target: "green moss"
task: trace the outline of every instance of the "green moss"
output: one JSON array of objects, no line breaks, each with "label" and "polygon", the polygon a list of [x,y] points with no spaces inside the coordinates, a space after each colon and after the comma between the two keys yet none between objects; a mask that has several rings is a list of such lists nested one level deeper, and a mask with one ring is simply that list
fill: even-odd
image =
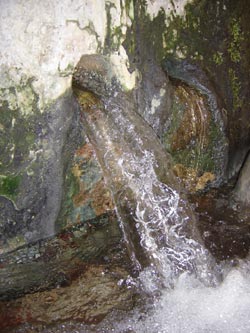
[{"label": "green moss", "polygon": [[12,198],[14,198],[17,193],[18,188],[20,183],[21,177],[19,176],[0,176],[0,194]]},{"label": "green moss", "polygon": [[218,51],[217,52],[213,54],[213,61],[214,61],[216,65],[221,65],[223,62],[223,53]]},{"label": "green moss", "polygon": [[167,131],[163,134],[163,143],[167,151],[173,154],[173,152],[171,149],[171,140],[173,135],[177,130],[182,120],[185,109],[185,105],[184,105],[179,101],[175,98],[173,101],[171,116],[171,119],[168,125]]},{"label": "green moss", "polygon": [[59,231],[67,225],[65,224],[73,224],[77,222],[72,219],[72,213],[75,209],[73,201],[74,196],[79,193],[80,187],[79,181],[78,180],[75,176],[72,171],[72,162],[68,167],[66,171],[66,173],[64,187],[65,188],[63,202],[61,211],[56,222],[56,230]]},{"label": "green moss", "polygon": [[42,125],[40,112],[38,106],[38,97],[33,90],[32,84],[33,80],[32,78],[28,79],[24,80],[18,85],[3,89],[0,89],[0,121],[1,125],[0,136],[0,149],[1,153],[0,158],[0,172],[3,174],[12,173],[16,173],[16,170],[21,168],[23,163],[27,163],[28,155],[29,157],[30,150],[35,150],[38,124]]},{"label": "green moss", "polygon": [[232,61],[233,62],[237,63],[240,62],[241,58],[241,53],[242,51],[241,46],[241,42],[244,41],[244,37],[242,32],[241,31],[240,23],[236,18],[232,18],[230,22],[230,34],[231,36],[228,49],[228,52]]},{"label": "green moss", "polygon": [[[243,50],[242,46],[245,39],[245,36],[241,28],[241,19],[239,9],[240,8],[234,1],[230,0],[223,2],[212,2],[205,0],[195,0],[191,3],[186,5],[186,14],[183,18],[174,13],[168,18],[169,24],[165,34],[165,49],[166,55],[173,55],[177,57],[184,57],[188,59],[197,61],[215,81],[219,82],[220,88],[226,87],[226,79],[225,74],[227,75],[228,68],[232,68],[237,72],[240,70],[233,65],[240,63],[242,59]],[[214,64],[221,68],[214,70]]]},{"label": "green moss", "polygon": [[247,0],[236,1],[234,0],[212,1],[206,0],[194,0],[185,6],[185,16],[179,17],[175,11],[167,18],[168,22],[168,26],[164,35],[164,41],[166,58],[186,58],[188,62],[197,64],[207,75],[215,91],[220,97],[221,105],[226,111],[229,145],[229,154],[235,150],[242,149],[242,142],[249,142],[249,120],[247,122],[249,110],[249,91],[250,87],[249,80],[250,52],[249,42],[250,36],[250,12],[246,9],[250,6]]},{"label": "green moss", "polygon": [[187,142],[184,148],[173,148],[173,138],[176,137],[176,134],[183,121],[184,114],[187,110],[186,102],[176,97],[173,102],[171,117],[169,121],[168,128],[163,137],[163,143],[167,151],[172,155],[174,162],[182,164],[186,167],[195,169],[199,174],[203,174],[205,172],[211,172],[216,174],[219,171],[220,167],[218,167],[219,161],[218,149],[222,148],[218,143],[222,143],[223,135],[219,126],[214,120],[213,117],[211,117],[206,134],[205,140],[206,144],[203,144],[199,135],[191,139],[190,142]]},{"label": "green moss", "polygon": [[231,87],[233,96],[233,106],[234,110],[236,110],[242,107],[242,100],[240,96],[241,89],[241,85],[240,81],[235,72],[236,71],[231,68],[229,68],[228,72],[230,80]]},{"label": "green moss", "polygon": [[139,69],[142,74],[148,69],[144,67],[150,66],[150,62],[156,62],[160,63],[165,56],[164,45],[164,41],[166,30],[166,16],[164,10],[162,9],[158,12],[157,16],[152,19],[147,12],[147,2],[142,0],[138,1],[134,1],[133,4],[134,19],[131,26],[127,28],[126,33],[126,38],[122,44],[126,51],[129,58],[130,64],[130,70]]},{"label": "green moss", "polygon": [[183,165],[188,168],[191,168],[197,171],[197,173],[201,175],[205,172],[215,172],[215,165],[212,152],[208,149],[201,151],[200,150],[198,146],[192,148],[188,147],[185,149],[174,151],[171,152],[171,154],[175,163],[179,163]]}]

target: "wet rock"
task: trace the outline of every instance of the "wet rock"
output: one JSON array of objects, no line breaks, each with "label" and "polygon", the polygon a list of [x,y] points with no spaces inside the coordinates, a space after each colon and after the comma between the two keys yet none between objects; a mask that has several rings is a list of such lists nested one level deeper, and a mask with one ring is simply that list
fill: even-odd
[{"label": "wet rock", "polygon": [[232,0],[219,1],[215,2],[208,1],[194,0],[185,6],[185,17],[180,17],[177,13],[173,13],[172,17],[168,19],[168,24],[165,37],[166,51],[169,58],[177,57],[182,63],[184,59],[188,62],[203,69],[212,84],[217,95],[220,101],[220,108],[223,112],[222,116],[225,120],[226,134],[228,138],[228,164],[226,177],[230,178],[236,175],[239,171],[249,149],[250,138],[249,129],[249,76],[250,58],[249,37],[249,11],[245,9],[247,5],[247,0],[236,2]]},{"label": "wet rock", "polygon": [[245,206],[249,207],[250,203],[250,190],[249,192],[250,186],[250,154],[248,154],[248,156],[245,161],[241,170],[236,186],[234,193],[234,198]]},{"label": "wet rock", "polygon": [[205,172],[201,177],[199,177],[197,184],[195,188],[196,191],[201,190],[203,190],[208,184],[213,182],[215,179],[215,175],[209,172]]},{"label": "wet rock", "polygon": [[[1,166],[0,194],[2,194],[1,205],[1,223],[2,233],[1,237],[3,246],[2,251],[13,250],[13,246],[8,245],[17,238],[22,238],[24,242],[28,243],[54,235],[58,229],[57,220],[61,207],[64,194],[65,172],[71,160],[73,153],[81,139],[81,137],[77,123],[77,104],[72,94],[68,91],[56,101],[41,115],[38,109],[37,100],[33,101],[34,113],[25,117],[20,116],[21,111],[16,108],[17,119],[13,118],[11,122],[14,126],[5,129],[5,134],[9,141],[13,141],[14,149],[12,153],[13,157],[9,164]],[[13,114],[13,110],[9,110],[10,106],[6,104],[3,112]],[[23,133],[20,132],[20,125],[24,126]],[[26,133],[29,129],[29,142]],[[9,156],[11,152],[5,152]],[[14,125],[20,122],[19,126]],[[0,142],[1,148],[3,143]]]},{"label": "wet rock", "polygon": [[197,194],[191,196],[191,199],[195,206],[198,217],[198,227],[201,232],[202,237],[207,247],[218,261],[230,260],[229,265],[237,265],[239,258],[247,258],[249,254],[250,244],[250,229],[249,208],[239,205],[232,207],[229,205],[230,197],[232,197],[233,190],[232,186],[219,189],[214,189],[210,191]]},{"label": "wet rock", "polygon": [[166,59],[163,66],[173,81],[173,87],[174,91],[173,96],[172,112],[166,124],[164,138],[164,143],[167,149],[172,155],[176,163],[181,163],[187,168],[194,169],[198,177],[207,172],[215,174],[214,180],[210,179],[212,185],[218,185],[226,178],[227,164],[227,141],[221,112],[217,98],[209,81],[203,71],[196,66],[192,65],[186,61]]},{"label": "wet rock", "polygon": [[139,67],[141,73],[141,77],[134,92],[136,102],[136,106],[139,112],[142,116],[152,127],[157,135],[162,138],[164,131],[164,126],[166,122],[171,111],[171,107],[172,95],[171,97],[172,88],[168,78],[165,74],[160,65],[152,60],[146,60],[144,55],[140,61]]},{"label": "wet rock", "polygon": [[96,258],[100,258],[108,253],[112,249],[116,248],[120,241],[121,235],[115,215],[100,215],[99,218],[90,220],[86,223],[81,223],[65,230],[53,238],[21,246],[11,252],[0,255],[0,299],[9,299],[19,297],[24,294],[53,287],[57,285],[66,286],[81,273],[88,262],[93,262]]},{"label": "wet rock", "polygon": [[[165,15],[164,10],[159,10],[159,13],[151,20],[146,8],[151,6],[144,1],[138,1],[133,4],[134,15],[134,19],[131,26],[127,29],[125,41],[123,43],[130,61],[130,71],[136,70],[139,73],[133,93],[138,113],[143,117],[154,130],[158,137],[162,138],[164,131],[164,126],[167,119],[171,112],[171,85],[168,78],[164,72],[160,62],[164,53],[163,39],[165,27]],[[170,3],[167,7],[173,6]]]},{"label": "wet rock", "polygon": [[66,194],[59,219],[61,227],[67,227],[78,223],[87,222],[91,219],[100,217],[106,213],[114,210],[114,204],[109,190],[108,190],[103,178],[103,174],[92,146],[89,142],[86,142],[76,150],[69,170],[66,176],[66,184],[65,188]]},{"label": "wet rock", "polygon": [[110,64],[107,57],[100,55],[94,54],[92,55],[83,55],[80,60],[75,69],[73,77],[73,84],[77,87],[83,87],[87,90],[94,92],[98,97],[105,96],[109,96],[118,84],[114,77],[114,73]]},{"label": "wet rock", "polygon": [[85,268],[78,278],[69,285],[62,288],[58,288],[47,291],[31,294],[17,300],[6,302],[0,302],[0,329],[10,332],[12,328],[22,324],[39,325],[39,326],[48,324],[52,325],[59,322],[73,320],[77,320],[87,324],[92,324],[100,322],[112,309],[118,309],[129,310],[133,305],[133,289],[120,285],[119,281],[128,277],[128,271],[124,268],[110,267],[103,265],[91,265]]},{"label": "wet rock", "polygon": [[[21,222],[23,218],[23,212],[17,209],[12,201],[6,197],[2,196],[0,196],[0,240],[2,247],[7,240],[7,239],[12,237],[16,235],[21,230],[22,226]],[[1,254],[1,250],[0,248],[0,252]]]},{"label": "wet rock", "polygon": [[[23,157],[17,161],[16,149],[13,153],[13,160],[8,169],[0,165],[3,173],[0,177],[0,207],[1,253],[6,253],[26,244],[52,236],[59,232],[66,227],[91,220],[113,210],[114,207],[109,193],[104,184],[102,172],[91,147],[86,142],[79,119],[79,107],[74,96],[70,91],[56,101],[41,115],[37,114],[33,124],[35,129],[33,140],[29,146],[26,140],[23,144]],[[16,127],[10,128],[8,132],[6,126],[5,133],[17,146],[23,138],[16,137]],[[9,170],[13,170],[14,175],[18,169],[19,177],[8,176]],[[31,121],[31,116],[27,116],[27,124]]]},{"label": "wet rock", "polygon": [[192,168],[188,168],[186,167],[182,164],[176,164],[173,166],[173,170],[176,176],[180,178],[185,188],[191,193],[202,190],[207,189],[210,184],[215,180],[215,175],[209,172],[205,172],[201,175],[200,176],[196,169]]},{"label": "wet rock", "polygon": [[[185,192],[172,171],[172,157],[167,153],[151,126],[138,114],[136,105],[133,96],[116,87],[115,93],[103,95],[95,100],[95,83],[88,82],[86,86],[83,80],[80,88],[78,77],[84,77],[85,68],[80,67],[75,80],[73,77],[74,90],[81,105],[83,127],[94,148],[105,177],[106,182],[111,191],[121,221],[128,252],[136,270],[152,265],[160,276],[164,276],[163,270],[168,262],[168,268],[174,276],[186,270],[200,269],[203,255],[205,260],[205,265],[213,265],[213,259],[203,250],[195,224],[195,218],[191,207],[186,199]],[[179,220],[183,221],[176,233],[171,231],[171,226],[176,224]],[[185,237],[192,238],[195,242],[184,241]],[[90,88],[93,96],[88,98],[89,91]],[[168,213],[174,207],[173,215]],[[148,236],[153,231],[153,235],[149,240]],[[102,63],[96,58],[98,65]],[[178,260],[183,256],[185,260]],[[197,256],[198,251],[202,256]],[[196,255],[190,255],[193,251]],[[104,79],[101,84],[105,85]]]}]

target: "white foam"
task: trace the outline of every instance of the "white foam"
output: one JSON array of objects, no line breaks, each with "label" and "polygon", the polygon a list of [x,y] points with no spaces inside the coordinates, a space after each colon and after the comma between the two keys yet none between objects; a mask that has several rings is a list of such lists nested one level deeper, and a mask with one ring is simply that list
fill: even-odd
[{"label": "white foam", "polygon": [[242,332],[250,332],[250,279],[240,269],[233,269],[221,284],[215,288],[211,287],[205,287],[199,282],[192,277],[184,274],[179,278],[178,282],[173,290],[164,292],[159,300],[155,301],[153,308],[146,315],[142,315],[138,310],[133,317],[125,320],[116,326],[120,328],[115,332],[127,332],[130,327],[135,333],[177,333],[182,332],[191,333],[225,332],[229,333]]}]

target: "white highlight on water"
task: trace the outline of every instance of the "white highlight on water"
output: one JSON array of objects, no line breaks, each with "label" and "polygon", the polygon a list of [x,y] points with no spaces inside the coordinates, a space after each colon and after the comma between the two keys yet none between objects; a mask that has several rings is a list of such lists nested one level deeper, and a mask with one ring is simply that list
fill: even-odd
[{"label": "white highlight on water", "polygon": [[[188,217],[181,216],[180,211],[180,198],[178,193],[173,189],[164,183],[160,182],[155,172],[156,161],[152,152],[144,150],[140,159],[130,153],[126,155],[118,161],[123,176],[135,196],[136,208],[134,213],[135,217],[136,227],[140,236],[140,243],[153,263],[157,266],[156,270],[164,277],[166,285],[172,280],[173,276],[176,272],[188,270],[191,271],[195,270],[194,263],[195,257],[204,250],[199,243],[188,237],[182,231],[188,221]],[[206,260],[204,252],[204,261]]]}]

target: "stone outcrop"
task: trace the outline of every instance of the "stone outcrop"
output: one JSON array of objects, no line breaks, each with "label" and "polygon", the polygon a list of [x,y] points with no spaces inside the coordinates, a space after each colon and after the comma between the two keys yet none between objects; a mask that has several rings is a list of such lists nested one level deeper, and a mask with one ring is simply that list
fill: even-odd
[{"label": "stone outcrop", "polygon": [[[169,52],[169,47],[177,57],[181,56],[175,48],[175,40],[170,43],[169,34],[177,18],[185,22],[185,4],[188,15],[192,7],[191,1],[178,1],[178,4],[161,2],[105,1],[95,7],[95,2],[75,1],[73,5],[69,0],[62,1],[57,0],[52,3],[48,1],[37,3],[30,9],[28,2],[9,3],[1,4],[1,37],[2,43],[0,69],[2,79],[0,89],[1,108],[0,135],[1,160],[0,169],[0,187],[2,218],[0,225],[3,235],[1,241],[6,251],[22,245],[54,234],[67,224],[68,216],[88,220],[87,216],[94,217],[93,207],[87,208],[87,199],[73,198],[77,191],[83,196],[83,192],[74,174],[77,168],[72,161],[76,151],[86,143],[79,120],[79,112],[71,90],[71,81],[74,68],[83,54],[105,54],[111,66],[106,69],[106,77],[112,72],[116,78],[118,85],[135,96],[138,111],[151,126],[162,140],[167,129],[174,126],[170,120],[173,114],[173,106],[176,100],[175,88],[168,78],[172,73],[165,74],[161,66],[161,62]],[[227,152],[225,148],[221,157],[206,149],[200,149],[199,159],[203,165],[197,172],[198,178],[206,171],[215,174],[216,182],[224,172]],[[218,140],[222,132],[211,129],[212,125],[207,122],[206,137],[215,136],[210,141],[225,144],[225,140]],[[16,41],[19,52],[16,57],[10,40]],[[196,126],[196,139],[201,137],[203,126]],[[69,213],[76,203],[78,213]],[[186,151],[190,148],[192,137],[186,144]],[[193,165],[187,159],[185,167],[189,168]],[[203,167],[214,163],[214,168]],[[222,162],[220,170],[216,167]],[[186,126],[180,125],[179,131]],[[99,173],[97,165],[94,170]],[[92,186],[102,186],[96,183]],[[177,129],[176,136],[180,137]]]},{"label": "stone outcrop", "polygon": [[16,326],[23,324],[23,329],[30,332],[29,326],[34,327],[48,324],[52,325],[60,321],[76,321],[83,322],[90,325],[98,323],[112,310],[124,310],[125,312],[131,309],[133,305],[133,288],[127,288],[123,283],[127,273],[126,269],[114,267],[111,272],[111,266],[107,264],[87,266],[81,276],[70,285],[66,285],[62,288],[55,288],[51,290],[28,295],[18,300],[14,300],[7,302],[0,302],[0,328],[2,332],[16,332]]}]

